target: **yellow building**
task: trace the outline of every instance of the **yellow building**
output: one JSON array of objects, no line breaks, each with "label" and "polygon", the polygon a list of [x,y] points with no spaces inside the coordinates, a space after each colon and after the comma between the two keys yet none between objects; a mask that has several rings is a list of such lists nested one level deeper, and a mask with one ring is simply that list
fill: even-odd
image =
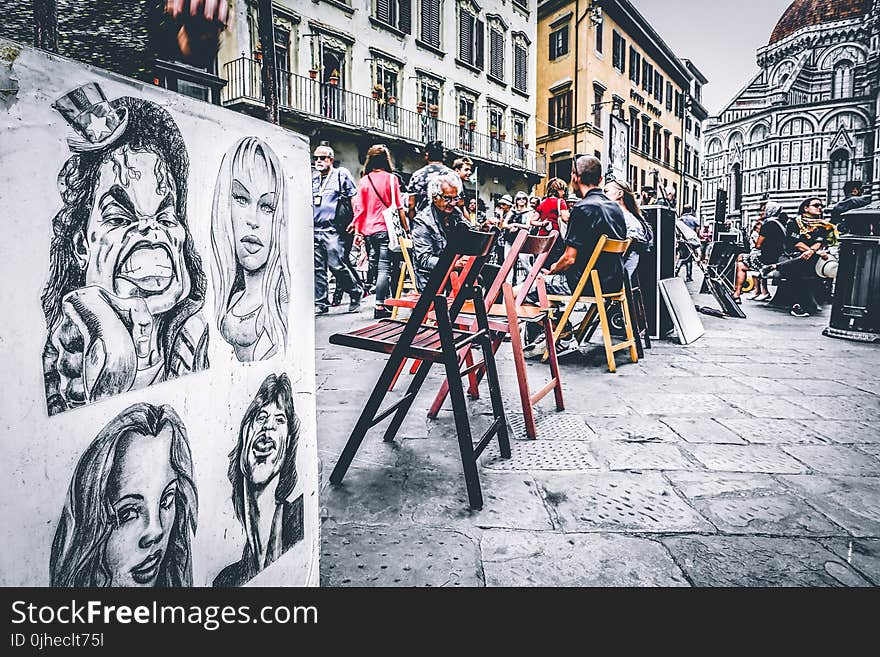
[{"label": "yellow building", "polygon": [[628,124],[630,143],[628,180],[637,192],[654,185],[654,170],[661,185],[679,200],[683,177],[681,158],[685,133],[686,96],[694,77],[629,0],[545,0],[538,4],[537,47],[548,55],[539,59],[537,71],[537,145],[547,156],[547,178],[558,176],[568,180],[573,159],[577,155],[605,153],[605,136],[612,111]]}]

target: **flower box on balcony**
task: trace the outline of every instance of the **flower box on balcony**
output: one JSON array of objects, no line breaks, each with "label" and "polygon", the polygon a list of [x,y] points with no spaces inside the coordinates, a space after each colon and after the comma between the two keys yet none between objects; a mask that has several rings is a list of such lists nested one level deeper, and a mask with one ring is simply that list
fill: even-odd
[{"label": "flower box on balcony", "polygon": [[314,81],[317,77],[318,73],[318,69],[314,68],[310,68],[312,69],[309,69],[309,77]]},{"label": "flower box on balcony", "polygon": [[416,109],[419,114],[421,114],[425,111],[426,107],[426,103],[424,101],[420,101],[417,105]]},{"label": "flower box on balcony", "polygon": [[439,106],[435,104],[433,104],[429,106],[429,112],[431,116],[435,118],[438,116],[439,112]]},{"label": "flower box on balcony", "polygon": [[467,122],[468,120],[466,115],[460,115],[458,118],[459,125],[463,127]]},{"label": "flower box on balcony", "polygon": [[496,126],[490,126],[489,133],[490,131],[490,136],[494,138],[498,135],[498,130]]},{"label": "flower box on balcony", "polygon": [[387,99],[387,103],[390,105],[395,105],[396,103],[396,97],[392,96],[388,96]]},{"label": "flower box on balcony", "polygon": [[502,141],[506,140],[507,134],[505,131],[501,131],[499,136]]},{"label": "flower box on balcony", "polygon": [[471,131],[475,130],[477,125],[477,121],[473,119],[472,119],[468,121],[468,126]]}]

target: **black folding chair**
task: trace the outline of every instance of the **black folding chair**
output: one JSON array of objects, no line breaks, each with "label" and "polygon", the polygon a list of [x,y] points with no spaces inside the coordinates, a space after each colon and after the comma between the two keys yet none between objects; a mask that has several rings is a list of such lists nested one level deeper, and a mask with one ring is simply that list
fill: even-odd
[{"label": "black folding chair", "polygon": [[[476,460],[496,435],[502,458],[510,458],[510,443],[495,362],[483,292],[475,283],[494,243],[497,232],[479,232],[461,224],[449,237],[448,246],[441,256],[408,320],[384,319],[359,330],[330,336],[330,343],[389,355],[388,361],[374,388],[330,477],[331,484],[340,484],[368,430],[393,414],[392,419],[384,434],[384,441],[393,441],[432,365],[441,362],[446,371],[470,508],[482,509],[483,501]],[[472,439],[458,356],[463,347],[473,343],[480,343],[484,357],[493,414],[493,423],[475,445]],[[380,412],[380,406],[398,370],[407,358],[418,359],[421,363],[402,399]],[[454,329],[453,324],[466,301],[472,301],[477,322],[473,330]],[[444,292],[453,273],[455,264],[463,255],[470,258],[458,281],[454,298]],[[432,310],[436,325],[424,323]]]}]

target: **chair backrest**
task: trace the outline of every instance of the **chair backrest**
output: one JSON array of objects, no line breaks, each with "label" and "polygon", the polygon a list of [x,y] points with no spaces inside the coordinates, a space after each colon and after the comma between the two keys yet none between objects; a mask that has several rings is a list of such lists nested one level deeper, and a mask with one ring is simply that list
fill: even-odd
[{"label": "chair backrest", "polygon": [[516,235],[506,257],[498,270],[494,279],[487,289],[485,296],[485,303],[487,307],[491,307],[496,301],[500,295],[502,290],[502,286],[510,273],[516,265],[523,246],[529,239],[528,231],[524,230],[519,230]]},{"label": "chair backrest", "polygon": [[[436,297],[441,296],[447,298],[443,291],[451,280],[453,273],[457,273],[457,281],[453,291],[455,296],[449,309],[449,316],[452,321],[457,316],[466,300],[472,297],[476,280],[485,263],[498,235],[498,231],[481,232],[464,223],[459,223],[448,237],[446,247],[439,257],[436,265],[422,290],[418,301],[410,316],[407,328],[399,339],[402,343],[407,333],[411,328],[413,336],[431,309]],[[460,273],[454,271],[454,266],[459,259],[468,255],[468,263]]]},{"label": "chair backrest", "polygon": [[627,250],[631,243],[632,239],[618,240],[608,238],[607,235],[601,235],[586,265],[576,288],[573,292],[572,298],[579,298],[599,258],[602,253],[608,253],[617,254],[622,256]]},{"label": "chair backrest", "polygon": [[516,297],[515,303],[518,305],[522,304],[533,286],[536,279],[544,268],[551,251],[557,240],[560,239],[558,232],[554,230],[547,236],[529,236],[523,245],[520,252],[536,256],[534,261]]},{"label": "chair backrest", "polygon": [[410,283],[408,287],[405,283],[406,279],[404,279],[404,287],[411,289],[417,289],[415,271],[411,255],[411,251],[413,244],[411,239],[402,236],[398,238],[399,240],[404,266],[401,272],[401,276],[407,275]]}]

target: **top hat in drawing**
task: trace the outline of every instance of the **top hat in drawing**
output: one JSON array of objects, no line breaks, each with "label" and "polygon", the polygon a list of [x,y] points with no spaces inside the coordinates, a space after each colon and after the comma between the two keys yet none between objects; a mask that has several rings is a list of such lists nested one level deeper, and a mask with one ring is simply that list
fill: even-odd
[{"label": "top hat in drawing", "polygon": [[87,152],[101,149],[112,143],[122,135],[128,123],[128,114],[126,108],[115,108],[111,106],[100,86],[96,83],[88,83],[73,90],[57,100],[52,105],[76,131],[78,136],[68,137],[68,145],[73,152]]}]

